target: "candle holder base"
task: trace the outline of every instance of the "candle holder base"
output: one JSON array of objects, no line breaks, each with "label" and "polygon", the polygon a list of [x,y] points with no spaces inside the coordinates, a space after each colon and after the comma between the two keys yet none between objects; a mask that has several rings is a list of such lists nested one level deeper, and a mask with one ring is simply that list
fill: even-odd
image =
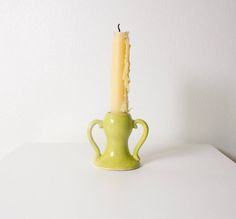
[{"label": "candle holder base", "polygon": [[118,170],[116,171],[131,170],[136,169],[140,167],[140,162],[134,159],[131,155],[126,157],[123,156],[115,158],[111,158],[108,156],[105,155],[100,157],[96,159],[95,159],[94,163],[96,167],[108,170]]},{"label": "candle holder base", "polygon": [[[94,164],[100,168],[111,170],[129,170],[136,169],[140,167],[140,159],[138,153],[141,147],[145,141],[148,135],[148,127],[147,123],[143,120],[139,119],[135,120],[132,119],[130,113],[112,113],[108,112],[105,116],[104,120],[93,120],[89,125],[87,132],[89,140],[92,146],[95,151],[96,156]],[[98,146],[95,142],[92,135],[92,130],[95,125],[99,125],[99,127],[104,129],[104,132],[107,138],[107,144],[104,152],[102,154]],[[137,128],[137,124],[143,125],[143,133],[137,144],[134,149],[132,155],[129,151],[128,144],[128,140],[133,128]]]}]

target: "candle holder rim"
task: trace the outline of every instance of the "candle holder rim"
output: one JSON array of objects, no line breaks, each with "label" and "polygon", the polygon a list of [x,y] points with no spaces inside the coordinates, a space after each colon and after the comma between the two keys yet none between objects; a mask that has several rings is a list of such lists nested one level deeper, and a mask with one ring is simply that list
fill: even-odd
[{"label": "candle holder rim", "polygon": [[127,115],[130,115],[130,113],[126,112],[113,112],[110,111],[106,113],[110,115],[112,114],[117,115],[125,115],[123,116]]}]

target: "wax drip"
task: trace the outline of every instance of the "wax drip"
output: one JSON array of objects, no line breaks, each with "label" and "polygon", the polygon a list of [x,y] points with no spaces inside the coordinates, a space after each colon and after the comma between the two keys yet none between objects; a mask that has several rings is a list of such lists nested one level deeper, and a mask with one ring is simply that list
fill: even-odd
[{"label": "wax drip", "polygon": [[125,51],[124,64],[124,68],[122,77],[124,84],[124,99],[121,107],[121,111],[124,112],[128,112],[130,111],[129,106],[128,100],[129,86],[130,80],[129,76],[130,68],[130,63],[129,59],[130,53],[129,55],[130,48],[129,39],[127,35],[125,38]]}]

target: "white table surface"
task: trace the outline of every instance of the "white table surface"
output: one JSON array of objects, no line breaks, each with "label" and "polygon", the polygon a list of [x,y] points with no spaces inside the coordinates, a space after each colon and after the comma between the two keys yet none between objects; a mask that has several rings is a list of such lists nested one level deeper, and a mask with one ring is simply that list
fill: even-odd
[{"label": "white table surface", "polygon": [[94,153],[88,144],[61,144],[40,143],[36,144],[26,144],[20,147],[0,161],[0,219],[75,219],[97,218],[106,219],[124,219],[128,218],[157,219],[236,219],[236,164],[226,157],[212,146],[208,145],[161,145],[145,145],[141,153],[143,164],[142,168],[132,171],[107,171],[95,168],[90,164]]}]

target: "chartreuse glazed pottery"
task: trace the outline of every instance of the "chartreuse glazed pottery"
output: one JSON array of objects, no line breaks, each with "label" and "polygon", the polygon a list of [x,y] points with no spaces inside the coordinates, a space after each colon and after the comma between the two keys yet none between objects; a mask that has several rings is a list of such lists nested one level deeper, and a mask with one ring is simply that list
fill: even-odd
[{"label": "chartreuse glazed pottery", "polygon": [[[95,165],[98,167],[111,170],[129,170],[138,168],[140,165],[140,159],[138,153],[141,147],[145,141],[148,135],[148,131],[149,131],[147,123],[143,120],[140,119],[136,120],[132,120],[130,113],[114,113],[108,112],[105,116],[104,120],[93,120],[89,125],[87,132],[89,140],[94,150],[96,155],[95,160]],[[107,144],[104,152],[102,154],[98,146],[95,142],[92,135],[92,130],[95,125],[97,125],[101,128],[103,128],[107,139]],[[143,125],[143,133],[140,139],[134,149],[132,155],[129,151],[128,144],[128,140],[133,128],[137,128],[137,124]]]}]

